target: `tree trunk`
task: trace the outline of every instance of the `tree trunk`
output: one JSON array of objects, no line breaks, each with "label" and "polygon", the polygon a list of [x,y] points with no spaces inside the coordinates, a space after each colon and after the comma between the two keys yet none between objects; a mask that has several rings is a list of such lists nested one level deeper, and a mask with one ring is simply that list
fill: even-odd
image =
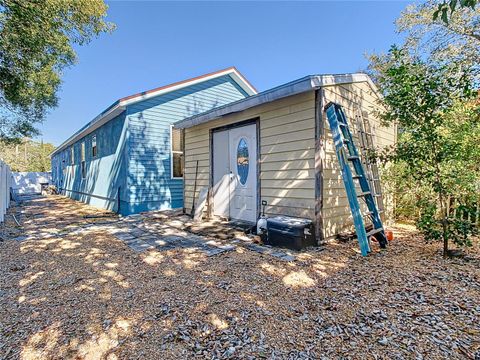
[{"label": "tree trunk", "polygon": [[443,242],[443,256],[444,258],[448,257],[449,253],[448,245],[448,215],[446,212],[446,207],[444,201],[445,201],[443,192],[444,191],[440,190],[439,195],[439,199],[441,211],[442,232]]}]

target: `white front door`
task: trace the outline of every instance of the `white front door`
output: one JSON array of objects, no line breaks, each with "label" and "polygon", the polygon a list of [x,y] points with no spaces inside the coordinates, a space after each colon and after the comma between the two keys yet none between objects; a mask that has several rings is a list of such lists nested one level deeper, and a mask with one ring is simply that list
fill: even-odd
[{"label": "white front door", "polygon": [[230,191],[229,187],[230,179],[230,168],[229,145],[229,133],[227,129],[226,131],[218,131],[213,133],[213,189],[214,205],[213,207],[214,215],[221,216],[226,218],[230,218],[230,211],[229,207],[230,201]]},{"label": "white front door", "polygon": [[236,219],[255,222],[257,218],[257,150],[256,124],[252,124],[213,133],[213,164],[214,214]]}]

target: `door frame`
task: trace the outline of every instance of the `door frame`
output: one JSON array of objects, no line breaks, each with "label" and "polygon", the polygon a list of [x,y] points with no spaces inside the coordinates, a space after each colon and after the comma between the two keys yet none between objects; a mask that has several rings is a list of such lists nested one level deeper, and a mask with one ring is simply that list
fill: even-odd
[{"label": "door frame", "polygon": [[[209,140],[210,154],[209,165],[210,169],[209,180],[209,188],[213,190],[214,174],[214,166],[213,168],[214,160],[213,135],[216,132],[223,131],[245,126],[255,124],[256,132],[256,150],[257,154],[256,165],[256,209],[257,219],[260,212],[261,204],[261,189],[260,170],[261,172],[260,163],[260,117],[256,117],[244,120],[243,120],[229,124],[216,127],[209,129]],[[213,204],[213,191],[210,192],[209,200],[210,204]],[[213,206],[210,206],[209,217],[213,217]]]}]

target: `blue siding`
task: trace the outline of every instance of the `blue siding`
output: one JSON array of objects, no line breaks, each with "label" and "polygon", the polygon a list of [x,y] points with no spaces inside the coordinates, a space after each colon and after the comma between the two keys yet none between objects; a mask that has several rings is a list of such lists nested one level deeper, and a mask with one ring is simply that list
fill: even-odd
[{"label": "blue siding", "polygon": [[[249,96],[227,75],[197,84],[127,106],[126,111],[78,141],[73,145],[75,153],[75,163],[72,168],[70,161],[70,146],[52,157],[52,177],[57,188],[63,189],[66,195],[78,200],[100,207],[117,211],[117,192],[120,187],[120,213],[124,215],[152,210],[178,208],[183,208],[183,179],[171,179],[171,155],[170,132],[171,124],[185,118]],[[87,169],[86,178],[82,180],[81,167],[81,144],[85,142],[86,165]],[[92,158],[91,141],[94,134],[97,138],[97,156]]]},{"label": "blue siding", "polygon": [[134,213],[144,211],[159,209],[183,208],[183,179],[171,179],[170,125],[185,118],[246,97],[246,93],[227,75],[201,83],[131,105],[127,108],[129,122],[128,163],[128,177],[127,182],[129,191],[128,196],[130,203],[130,212]]},{"label": "blue siding", "polygon": [[[126,198],[126,174],[125,161],[126,127],[125,114],[121,114],[72,145],[74,149],[74,163],[72,167],[70,155],[71,146],[52,157],[52,168],[56,169],[52,173],[53,181],[58,188],[62,189],[62,193],[74,199],[99,207],[117,211],[118,192],[120,191],[120,213],[127,213],[128,206]],[[86,177],[82,179],[81,166],[81,142],[85,142]],[[94,134],[97,138],[97,156],[93,158],[92,149],[92,138]]]}]

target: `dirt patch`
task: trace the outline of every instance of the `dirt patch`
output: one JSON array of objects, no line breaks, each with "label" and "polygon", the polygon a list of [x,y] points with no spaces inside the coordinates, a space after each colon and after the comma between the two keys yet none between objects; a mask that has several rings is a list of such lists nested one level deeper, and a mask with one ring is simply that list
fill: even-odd
[{"label": "dirt patch", "polygon": [[43,238],[19,241],[11,240],[0,242],[0,359],[53,359],[76,358],[90,359],[183,358],[272,358],[291,359],[314,358],[473,358],[480,350],[480,260],[478,244],[470,250],[467,259],[443,260],[439,244],[426,245],[413,229],[396,228],[396,238],[385,252],[377,249],[367,258],[360,257],[355,242],[328,245],[322,252],[310,251],[299,254],[294,262],[287,262],[240,247],[211,258],[187,248],[159,252],[154,250],[136,253],[123,242],[102,230],[85,232],[68,231],[96,218],[84,219],[99,212],[86,205],[58,196],[35,200],[13,210],[19,215],[23,234],[46,233]]}]

